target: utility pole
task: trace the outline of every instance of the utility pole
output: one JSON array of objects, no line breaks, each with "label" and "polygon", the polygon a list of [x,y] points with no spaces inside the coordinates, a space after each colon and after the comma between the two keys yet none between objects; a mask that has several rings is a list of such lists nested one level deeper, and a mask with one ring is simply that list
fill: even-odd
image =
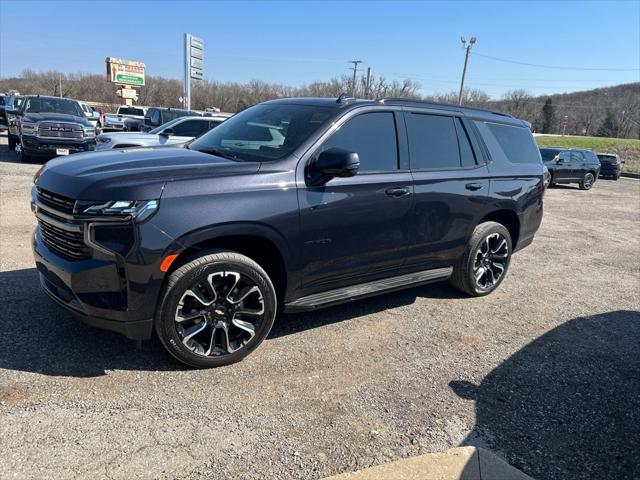
[{"label": "utility pole", "polygon": [[185,33],[184,40],[184,96],[184,108],[188,110],[191,108],[191,83],[190,60],[190,49],[191,35]]},{"label": "utility pole", "polygon": [[357,68],[358,64],[363,62],[360,60],[351,60],[350,63],[353,63],[354,66],[352,67],[353,71],[352,90],[352,96],[355,97],[356,95],[356,88]]},{"label": "utility pole", "polygon": [[459,96],[459,105],[462,105],[462,100],[464,84],[466,73],[468,60],[471,49],[473,44],[475,44],[477,40],[475,36],[471,37],[470,41],[468,45],[464,36],[461,37],[461,41],[466,50],[464,65],[461,81]]},{"label": "utility pole", "polygon": [[366,80],[365,87],[365,98],[368,99],[370,98],[372,73],[371,68],[372,67],[368,67],[367,70]]}]

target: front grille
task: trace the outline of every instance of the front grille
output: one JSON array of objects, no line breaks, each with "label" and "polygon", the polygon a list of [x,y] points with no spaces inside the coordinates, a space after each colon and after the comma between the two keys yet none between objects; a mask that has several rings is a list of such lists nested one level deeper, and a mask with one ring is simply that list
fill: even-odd
[{"label": "front grille", "polygon": [[37,188],[38,200],[44,204],[62,212],[69,214],[73,214],[74,210],[75,200],[56,194],[40,188]]},{"label": "front grille", "polygon": [[67,218],[74,213],[75,200],[37,187],[37,199],[42,206],[37,213],[37,217],[43,242],[51,250],[62,257],[71,260],[83,260],[91,257],[91,251],[84,241],[84,229],[83,225]]},{"label": "front grille", "polygon": [[91,252],[84,241],[83,231],[71,231],[52,224],[39,217],[38,222],[44,243],[53,251],[64,258],[71,260],[80,260],[90,258]]},{"label": "front grille", "polygon": [[45,138],[57,138],[80,139],[84,137],[83,129],[80,125],[67,123],[41,122],[38,128],[38,136]]}]

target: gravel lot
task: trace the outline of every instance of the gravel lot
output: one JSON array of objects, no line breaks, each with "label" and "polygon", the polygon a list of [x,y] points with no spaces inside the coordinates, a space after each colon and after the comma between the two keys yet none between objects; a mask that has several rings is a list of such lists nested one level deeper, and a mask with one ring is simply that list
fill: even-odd
[{"label": "gravel lot", "polygon": [[640,477],[640,216],[640,181],[599,181],[588,193],[571,186],[549,190],[545,199],[545,219],[533,245],[514,257],[507,279],[493,295],[477,299],[463,298],[446,284],[431,285],[310,314],[280,316],[269,339],[243,363],[215,370],[195,371],[182,368],[165,355],[157,341],[147,342],[139,350],[123,337],[81,325],[52,304],[39,289],[29,245],[34,222],[27,200],[32,177],[39,165],[14,163],[3,135],[0,139],[0,328],[0,478],[176,478],[180,479],[259,478],[316,478],[465,444],[490,448],[527,473],[539,479],[615,479]]}]

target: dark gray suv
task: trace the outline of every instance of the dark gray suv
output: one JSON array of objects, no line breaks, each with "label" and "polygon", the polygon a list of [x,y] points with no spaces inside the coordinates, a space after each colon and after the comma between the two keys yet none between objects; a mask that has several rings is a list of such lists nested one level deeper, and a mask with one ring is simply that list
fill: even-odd
[{"label": "dark gray suv", "polygon": [[513,253],[531,244],[543,215],[543,164],[527,123],[504,114],[455,106],[393,99],[374,101],[343,98],[287,98],[263,103],[243,111],[182,148],[150,148],[100,152],[53,160],[37,173],[32,193],[32,207],[38,220],[32,243],[42,287],[54,300],[90,324],[122,333],[133,339],[149,339],[154,329],[166,349],[179,360],[194,367],[211,367],[238,361],[255,349],[269,333],[278,309],[287,312],[312,310],[425,283],[449,280],[455,288],[471,296],[489,295],[505,278]]}]

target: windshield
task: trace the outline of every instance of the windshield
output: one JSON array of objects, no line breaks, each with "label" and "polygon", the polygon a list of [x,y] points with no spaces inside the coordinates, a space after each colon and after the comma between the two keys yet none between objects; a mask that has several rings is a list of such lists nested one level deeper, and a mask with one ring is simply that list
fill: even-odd
[{"label": "windshield", "polygon": [[127,107],[119,107],[118,112],[116,113],[123,115],[127,115],[144,116],[144,112],[143,110],[139,108]]},{"label": "windshield", "polygon": [[270,161],[284,158],[290,154],[324,123],[334,115],[334,109],[314,106],[261,104],[250,108],[230,118],[189,145],[189,148],[207,153],[227,155],[231,158],[242,161]]},{"label": "windshield", "polygon": [[543,161],[550,161],[554,159],[560,152],[559,150],[551,149],[542,149],[540,150]]},{"label": "windshield", "polygon": [[27,99],[24,112],[29,113],[54,113],[67,114],[77,116],[84,116],[80,107],[76,101],[62,98],[51,98],[33,97]]}]

